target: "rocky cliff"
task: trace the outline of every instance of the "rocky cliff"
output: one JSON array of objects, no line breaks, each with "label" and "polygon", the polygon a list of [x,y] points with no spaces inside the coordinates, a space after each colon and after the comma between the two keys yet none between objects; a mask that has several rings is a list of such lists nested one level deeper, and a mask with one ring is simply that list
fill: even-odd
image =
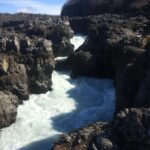
[{"label": "rocky cliff", "polygon": [[63,7],[61,14],[63,16],[67,16],[71,17],[78,16],[85,16],[101,14],[108,13],[112,13],[117,14],[115,13],[123,14],[129,12],[129,13],[138,14],[143,14],[150,17],[149,15],[150,11],[149,9],[150,5],[150,1],[148,0],[127,0],[68,0],[64,6]]},{"label": "rocky cliff", "polygon": [[84,44],[73,54],[69,55],[68,61],[71,68],[73,77],[76,77],[81,75],[93,77],[106,78],[114,79],[115,83],[117,100],[116,98],[116,112],[114,120],[108,123],[97,123],[64,136],[57,142],[53,148],[55,150],[64,149],[69,150],[73,149],[90,150],[142,150],[144,149],[149,150],[150,146],[149,140],[150,140],[149,132],[150,128],[150,114],[149,110],[150,106],[149,92],[150,94],[149,74],[150,70],[149,63],[150,59],[149,55],[150,49],[150,18],[149,20],[150,13],[148,8],[150,8],[150,4],[149,0],[141,1],[137,0],[133,1],[123,0],[116,1],[90,0],[86,1],[82,0],[70,1],[63,7],[62,14],[70,17],[70,22],[72,27],[76,33],[80,33],[88,35],[88,36]]},{"label": "rocky cliff", "polygon": [[52,72],[55,66],[55,62],[54,57],[57,56],[69,55],[73,51],[73,47],[70,43],[69,39],[73,36],[73,33],[66,18],[63,19],[63,20],[56,16],[39,15],[25,14],[16,14],[12,15],[8,14],[0,14],[0,94],[0,128],[8,126],[15,121],[17,110],[17,106],[23,102],[21,101],[29,99],[29,93],[35,93],[37,94],[44,93],[51,89],[52,83],[51,76],[52,78]]},{"label": "rocky cliff", "polygon": [[110,123],[106,123],[98,122],[94,124],[84,128],[79,129],[67,135],[62,135],[61,140],[57,142],[53,148],[53,150],[138,150],[149,150],[149,137],[150,139],[149,131],[150,123],[149,125],[150,117],[150,109],[139,109],[133,108],[131,109],[126,109],[120,112],[114,120],[114,121]]},{"label": "rocky cliff", "polygon": [[149,25],[149,21],[146,17],[142,16],[136,16],[132,17],[128,16],[106,14],[104,15],[100,15],[89,17],[91,22],[90,21],[88,32],[88,37],[84,44],[78,49],[76,53],[70,56],[71,60],[70,64],[72,69],[75,76],[81,75],[92,76],[96,76],[102,78],[111,78],[115,80],[115,83],[117,95],[117,110],[128,107],[132,107],[136,106],[141,107],[147,105],[148,101],[143,98],[142,102],[137,102],[140,100],[134,100],[139,98],[139,94],[144,81],[147,78],[149,70]]}]

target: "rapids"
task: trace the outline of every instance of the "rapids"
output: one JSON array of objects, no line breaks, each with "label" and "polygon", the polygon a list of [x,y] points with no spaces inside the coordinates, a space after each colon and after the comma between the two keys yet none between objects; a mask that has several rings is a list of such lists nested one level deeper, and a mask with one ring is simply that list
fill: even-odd
[{"label": "rapids", "polygon": [[[54,71],[52,79],[53,81],[53,90],[44,94],[36,95],[31,95],[29,100],[24,102],[23,104],[18,107],[16,122],[9,127],[3,128],[0,132],[0,150],[49,150],[55,140],[63,133],[69,132],[77,128],[85,126],[92,123],[96,121],[107,121],[112,120],[115,109],[115,89],[112,80],[92,78],[81,77],[74,80],[70,78],[69,73],[67,72],[58,72]],[[75,49],[79,47],[84,41],[86,37],[76,36],[70,41],[75,45]]]}]

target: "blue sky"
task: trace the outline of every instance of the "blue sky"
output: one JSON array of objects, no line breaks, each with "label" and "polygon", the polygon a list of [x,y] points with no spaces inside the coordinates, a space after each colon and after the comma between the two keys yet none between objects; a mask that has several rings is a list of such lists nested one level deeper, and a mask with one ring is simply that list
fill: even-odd
[{"label": "blue sky", "polygon": [[61,9],[63,5],[67,0],[0,0],[0,12],[15,13],[20,12],[31,13],[35,13],[50,14],[54,15],[55,13],[56,15],[60,14],[61,10]]}]

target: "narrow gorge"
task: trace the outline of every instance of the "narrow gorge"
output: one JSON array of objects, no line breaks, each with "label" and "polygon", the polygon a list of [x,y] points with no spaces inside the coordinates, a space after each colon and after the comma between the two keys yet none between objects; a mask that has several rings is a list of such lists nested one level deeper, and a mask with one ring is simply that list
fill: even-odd
[{"label": "narrow gorge", "polygon": [[11,14],[0,14],[0,130],[0,150],[102,150],[150,150],[150,10],[150,0],[136,0],[132,1],[128,0],[68,0],[62,8],[60,16],[55,16],[23,13]]},{"label": "narrow gorge", "polygon": [[[1,130],[0,137],[0,150],[6,150],[10,149],[14,150],[16,149],[25,150],[34,150],[49,149],[52,145],[54,141],[60,136],[60,134],[69,132],[97,121],[109,121],[113,119],[113,115],[115,110],[115,89],[112,80],[94,78],[90,78],[82,77],[75,79],[71,79],[68,72],[62,72],[54,71],[52,75],[53,86],[52,87],[52,91],[45,94],[35,95],[31,95],[29,100],[24,102],[18,107],[17,112],[17,117],[15,123],[8,127]],[[85,41],[85,37],[80,36],[76,36],[71,39],[72,44],[77,48]]]}]

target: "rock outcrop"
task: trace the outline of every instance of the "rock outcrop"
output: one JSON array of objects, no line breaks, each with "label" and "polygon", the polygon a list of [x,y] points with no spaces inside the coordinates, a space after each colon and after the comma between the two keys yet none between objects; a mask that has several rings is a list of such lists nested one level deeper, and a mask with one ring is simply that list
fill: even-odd
[{"label": "rock outcrop", "polygon": [[71,54],[69,58],[71,67],[73,71],[74,76],[84,75],[89,76],[94,76],[102,78],[111,78],[115,80],[116,91],[117,97],[116,110],[118,111],[124,108],[129,107],[144,107],[148,105],[148,100],[144,100],[139,103],[137,99],[141,99],[142,95],[140,94],[143,88],[143,85],[145,78],[148,78],[149,66],[149,50],[148,46],[150,41],[149,40],[149,34],[150,34],[149,30],[150,24],[149,26],[150,21],[146,17],[142,16],[124,16],[120,15],[104,14],[105,15],[92,16],[87,18],[91,18],[88,31],[88,37],[83,45],[73,54]]},{"label": "rock outcrop", "polygon": [[59,56],[69,55],[73,51],[73,47],[70,42],[69,39],[73,36],[73,32],[70,27],[67,18],[61,19],[59,17],[44,15],[20,14],[16,14],[12,15],[8,14],[0,14],[0,70],[0,118],[0,128],[8,126],[15,121],[17,110],[17,106],[23,102],[23,100],[27,100],[29,98],[29,94],[32,93],[38,94],[47,92],[47,91],[51,90],[52,82],[51,78],[52,76],[52,72],[54,68],[56,63],[54,57]]},{"label": "rock outcrop", "polygon": [[[0,57],[3,62],[2,61],[1,65],[3,72],[1,70],[0,80],[0,90],[3,91],[8,91],[13,93],[18,96],[18,97],[20,100],[24,100],[29,98],[28,80],[25,64],[18,64],[15,60],[15,56],[1,53],[0,56]],[[7,71],[6,69],[7,67]]]},{"label": "rock outcrop", "polygon": [[16,116],[17,112],[17,107],[19,103],[19,101],[18,97],[9,92],[6,92],[0,91],[0,128],[8,126],[15,121]]},{"label": "rock outcrop", "polygon": [[54,144],[53,150],[121,150],[150,150],[150,100],[149,98],[150,94],[150,68],[149,63],[150,59],[149,55],[150,49],[150,13],[148,8],[150,8],[150,1],[146,0],[142,1],[138,0],[131,1],[127,0],[112,0],[114,1],[106,0],[75,0],[77,1],[69,0],[64,6],[62,10],[62,16],[69,16],[71,25],[75,32],[88,35],[86,40],[82,46],[74,53],[70,55],[68,59],[73,77],[76,77],[81,75],[88,76],[95,76],[101,78],[109,78],[114,79],[115,83],[117,100],[116,98],[116,111],[115,116],[112,122],[102,123],[97,123],[77,130],[69,134],[66,134],[61,137],[59,141]]},{"label": "rock outcrop", "polygon": [[101,14],[108,13],[121,13],[119,14],[126,13],[143,14],[150,17],[149,14],[150,13],[149,9],[150,5],[150,1],[148,0],[132,0],[134,1],[128,0],[69,0],[64,6],[62,10],[61,15],[66,16],[72,17],[77,16],[84,16]]},{"label": "rock outcrop", "polygon": [[130,109],[126,109],[118,113],[117,117],[115,118],[113,122],[107,123],[101,123],[99,122],[97,123],[84,128],[82,128],[69,134],[62,135],[61,140],[56,143],[52,149],[55,150],[90,150],[137,150],[149,150],[150,145],[149,141],[150,137],[149,133],[150,129],[150,109],[143,109],[145,108],[139,109],[134,108]]}]

